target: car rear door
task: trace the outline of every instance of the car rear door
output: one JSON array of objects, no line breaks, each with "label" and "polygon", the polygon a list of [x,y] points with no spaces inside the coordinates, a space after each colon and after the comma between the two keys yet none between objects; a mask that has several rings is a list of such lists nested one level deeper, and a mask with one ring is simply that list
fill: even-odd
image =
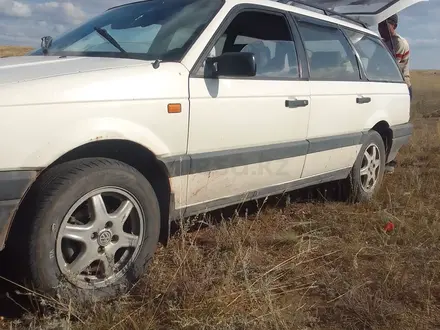
[{"label": "car rear door", "polygon": [[354,52],[345,36],[338,25],[312,18],[294,14],[305,49],[307,55],[310,73],[311,109],[307,138],[310,144],[302,175],[303,178],[338,171],[344,172],[351,167],[357,156],[361,141],[363,124],[356,113],[365,111],[369,107],[368,103],[363,102],[359,94],[361,75]]},{"label": "car rear door", "polygon": [[364,76],[362,82],[358,84],[359,90],[359,95],[369,98],[369,103],[362,107],[358,107],[358,110],[363,110],[356,113],[357,119],[363,123],[363,129],[367,130],[381,122],[390,126],[391,131],[395,126],[409,122],[410,113],[410,102],[408,88],[398,66],[388,48],[380,38],[374,35],[352,30],[346,28],[342,28],[357,54]]}]

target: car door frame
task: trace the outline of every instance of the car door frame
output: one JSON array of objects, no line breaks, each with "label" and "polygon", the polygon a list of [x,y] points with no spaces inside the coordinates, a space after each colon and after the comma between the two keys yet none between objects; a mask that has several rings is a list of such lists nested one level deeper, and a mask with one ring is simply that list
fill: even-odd
[{"label": "car door frame", "polygon": [[[189,75],[188,79],[206,79],[204,74],[200,73],[200,69],[211,50],[224,33],[231,23],[241,12],[256,11],[279,15],[285,19],[297,52],[298,70],[299,77],[294,80],[300,82],[309,82],[309,72],[307,64],[306,54],[296,26],[290,15],[290,12],[286,10],[263,5],[247,3],[234,5],[225,16],[221,23],[217,27],[214,33],[210,36],[209,40],[203,48],[189,71]],[[223,207],[228,205],[232,205],[245,201],[242,199],[239,200],[233,197],[229,198],[222,198],[218,200],[207,201],[200,210],[197,206],[186,205],[184,212],[185,217],[199,213],[201,210],[205,212]],[[257,191],[252,191],[246,195],[246,201],[252,200],[278,193],[276,187],[263,187]],[[292,77],[258,77],[258,80],[264,81],[265,80],[292,81]],[[228,77],[228,79],[255,80],[255,77]],[[191,159],[189,173],[193,172],[190,168],[194,168],[192,156],[189,152],[188,155]],[[187,195],[190,194],[190,187],[188,183],[188,190]],[[191,91],[190,93],[190,112],[191,110]],[[307,147],[303,156],[306,156],[308,145]],[[305,137],[303,143],[308,143]],[[304,161],[301,168],[301,173],[304,166]],[[236,203],[231,201],[236,199]]]}]

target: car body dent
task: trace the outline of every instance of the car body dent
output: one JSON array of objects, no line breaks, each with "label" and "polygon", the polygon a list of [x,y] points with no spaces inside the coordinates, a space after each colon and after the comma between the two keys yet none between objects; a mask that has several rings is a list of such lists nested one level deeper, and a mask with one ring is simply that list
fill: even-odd
[{"label": "car body dent", "polygon": [[[377,102],[377,107],[375,107],[373,112],[369,115],[365,122],[364,127],[367,130],[372,128],[378,123],[382,121],[387,122],[389,126],[394,126],[406,123],[409,121],[409,117],[408,113],[398,113],[394,107],[386,107],[386,104],[380,104],[380,102]],[[397,96],[394,100],[398,100]],[[402,96],[401,99],[405,99]]]},{"label": "car body dent", "polygon": [[120,118],[115,118],[105,117],[103,118],[97,118],[89,119],[85,122],[78,121],[73,126],[69,127],[70,134],[65,134],[62,129],[52,132],[52,138],[47,138],[46,143],[40,144],[40,148],[34,150],[23,159],[23,164],[36,164],[36,167],[45,167],[49,165],[67,152],[75,149],[91,142],[107,140],[124,140],[136,143],[144,147],[149,150],[154,154],[158,156],[171,154],[169,148],[159,136],[146,127],[138,124],[135,122]]},{"label": "car body dent", "polygon": [[[62,75],[61,72],[74,71],[69,67],[81,62],[86,63],[88,59],[76,61],[63,61],[57,72],[61,73],[50,77],[44,76],[44,69],[39,77],[34,71],[31,81],[4,84],[0,90],[0,113],[2,117],[0,129],[8,139],[0,140],[0,150],[9,150],[13,153],[7,157],[1,157],[2,170],[21,168],[35,168],[46,167],[68,151],[97,139],[122,139],[131,141],[143,146],[158,156],[170,156],[185,153],[188,128],[189,101],[188,96],[188,70],[180,63],[161,63],[158,69],[154,69],[149,63],[138,61],[136,67],[117,67]],[[168,103],[181,103],[181,113],[168,113],[167,109]],[[22,118],[21,128],[10,124],[17,118]],[[51,62],[41,61],[39,66],[51,66]],[[21,63],[29,63],[29,58],[24,56]],[[8,79],[0,75],[0,84]],[[19,61],[14,59],[16,67],[20,68]],[[15,148],[10,148],[12,140]]]},{"label": "car body dent", "polygon": [[402,115],[398,118],[397,114],[390,113],[390,109],[386,109],[383,107],[379,108],[376,108],[374,112],[370,115],[366,121],[364,126],[364,130],[368,130],[374,127],[377,123],[382,122],[387,122],[390,127],[408,123],[409,119],[406,115]]}]

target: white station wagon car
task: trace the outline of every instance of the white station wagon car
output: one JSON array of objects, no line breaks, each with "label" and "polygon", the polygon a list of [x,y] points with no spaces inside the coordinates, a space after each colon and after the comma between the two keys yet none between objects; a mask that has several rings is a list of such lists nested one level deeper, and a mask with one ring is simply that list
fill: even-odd
[{"label": "white station wagon car", "polygon": [[43,38],[42,47],[26,56],[0,59],[0,223],[0,247],[13,255],[15,269],[38,290],[52,295],[61,287],[78,293],[83,297],[112,297],[127,290],[145,271],[159,243],[168,241],[170,221],[251,200],[325,182],[344,180],[348,183],[348,198],[352,201],[369,200],[379,188],[386,164],[392,160],[411,135],[409,92],[395,60],[380,38],[370,27],[420,0],[313,0],[308,2],[255,0],[152,0],[122,5],[109,10],[56,39]]}]

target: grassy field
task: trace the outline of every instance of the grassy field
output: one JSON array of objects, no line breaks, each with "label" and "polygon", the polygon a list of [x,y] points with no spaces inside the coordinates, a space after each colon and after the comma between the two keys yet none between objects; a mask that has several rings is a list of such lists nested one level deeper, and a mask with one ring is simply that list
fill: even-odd
[{"label": "grassy field", "polygon": [[[130,294],[111,303],[80,306],[44,299],[44,308],[38,313],[24,312],[20,319],[5,319],[0,322],[6,329],[25,328],[46,329],[60,327],[76,329],[161,329],[372,329],[440,329],[440,125],[440,72],[412,72],[414,87],[414,99],[411,120],[416,126],[410,145],[402,150],[398,158],[399,165],[394,174],[386,176],[383,188],[375,200],[367,205],[350,206],[336,201],[328,201],[316,192],[291,194],[291,198],[280,197],[245,205],[236,213],[232,212],[223,216],[215,214],[206,219],[198,219],[203,226],[192,225],[191,230],[184,230],[173,238],[167,248],[160,248],[148,273]],[[383,227],[388,220],[395,224],[394,231],[385,234]],[[8,305],[15,306],[14,298],[8,299]]]},{"label": "grassy field", "polygon": [[23,55],[32,50],[32,48],[28,47],[24,47],[6,46],[0,46],[0,58],[2,57],[15,56],[19,56]]}]

